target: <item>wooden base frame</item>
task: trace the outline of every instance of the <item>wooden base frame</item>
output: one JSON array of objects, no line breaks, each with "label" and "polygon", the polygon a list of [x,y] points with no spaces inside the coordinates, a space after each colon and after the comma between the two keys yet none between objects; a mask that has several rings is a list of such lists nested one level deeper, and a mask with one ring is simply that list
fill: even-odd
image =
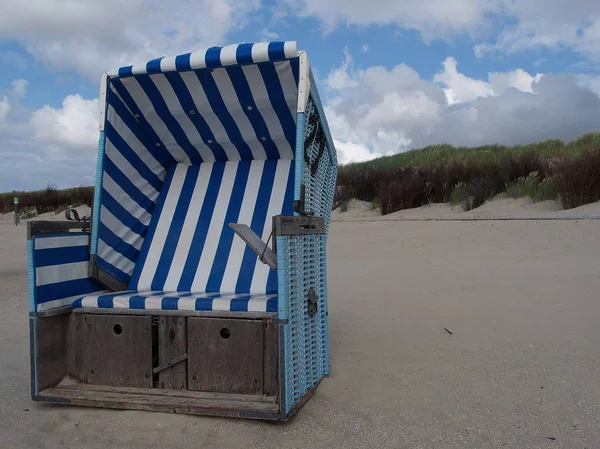
[{"label": "wooden base frame", "polygon": [[298,412],[316,391],[320,382],[307,392],[299,403],[286,414],[281,413],[277,396],[269,396],[239,395],[219,393],[211,393],[157,389],[100,386],[67,382],[56,387],[44,390],[32,398],[37,401],[61,404],[118,409],[135,410],[209,416],[240,418],[275,421],[287,421]]},{"label": "wooden base frame", "polygon": [[150,310],[137,314],[100,313],[96,309],[93,313],[31,314],[32,376],[32,398],[37,401],[73,405],[266,420],[285,421],[295,414],[315,391],[316,386],[308,392],[299,404],[287,413],[283,413],[280,398],[280,354],[277,319],[272,314],[254,315],[250,317],[203,315],[190,316],[165,314],[155,315]]}]

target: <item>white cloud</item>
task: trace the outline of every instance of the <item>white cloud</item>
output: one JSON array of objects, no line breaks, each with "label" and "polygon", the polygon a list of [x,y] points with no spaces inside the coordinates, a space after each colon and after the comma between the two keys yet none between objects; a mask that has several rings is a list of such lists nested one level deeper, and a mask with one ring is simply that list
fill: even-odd
[{"label": "white cloud", "polygon": [[382,154],[371,152],[367,146],[363,144],[355,143],[350,141],[346,142],[335,140],[333,141],[337,151],[338,163],[343,164],[354,162],[358,162],[375,159],[377,157],[382,156]]},{"label": "white cloud", "polygon": [[495,95],[499,95],[509,88],[515,88],[523,92],[533,93],[533,84],[539,82],[543,75],[539,73],[534,76],[519,68],[515,70],[507,72],[494,72],[489,74],[489,81]]},{"label": "white cloud", "polygon": [[487,13],[497,7],[499,0],[454,0],[450,2],[446,0],[431,0],[424,2],[420,0],[375,0],[367,2],[363,0],[299,0],[288,2],[295,6],[296,13],[305,16],[314,16],[321,20],[329,30],[339,25],[354,24],[360,25],[381,24],[395,24],[408,29],[415,29],[421,32],[426,41],[440,37],[448,37],[455,33],[476,32],[485,29],[485,17]]},{"label": "white cloud", "polygon": [[600,75],[579,74],[576,77],[580,85],[591,90],[600,96]]},{"label": "white cloud", "polygon": [[396,66],[390,71],[382,67],[372,67],[362,71],[353,72],[346,70],[344,77],[340,74],[347,65],[348,56],[346,53],[343,65],[334,70],[339,78],[348,78],[348,82],[336,91],[336,96],[331,100],[326,108],[327,118],[334,137],[339,141],[350,145],[349,154],[359,155],[365,159],[369,156],[364,152],[357,151],[356,145],[361,145],[377,155],[403,151],[409,147],[415,137],[428,132],[437,123],[441,108],[446,106],[446,101],[443,91],[433,83],[422,80],[413,69],[403,64]]},{"label": "white cloud", "polygon": [[87,100],[78,95],[69,95],[62,101],[62,108],[58,109],[46,106],[33,112],[30,122],[34,138],[45,143],[63,146],[67,152],[70,148],[79,149],[92,149],[97,146],[98,132],[98,99]]},{"label": "white cloud", "polygon": [[455,58],[449,56],[443,63],[443,70],[435,75],[433,80],[444,87],[444,91],[449,105],[470,102],[478,98],[482,98],[492,96],[498,96],[510,88],[514,88],[523,92],[533,93],[533,85],[538,82],[542,78],[542,74],[537,74],[533,76],[520,68],[512,71],[504,72],[493,72],[488,74],[488,81],[481,80],[468,77],[459,72],[457,68],[458,64]]},{"label": "white cloud", "polygon": [[369,46],[366,42],[361,48],[361,52],[364,53],[368,53],[369,49]]},{"label": "white cloud", "polygon": [[493,94],[493,90],[489,83],[479,80],[470,78],[462,74],[457,71],[457,63],[456,59],[452,57],[448,57],[443,63],[443,70],[434,76],[434,81],[446,86],[444,90],[449,104],[460,103],[471,101],[479,97],[485,97]]},{"label": "white cloud", "polygon": [[261,31],[260,36],[261,34],[261,40],[266,42],[278,40],[280,38],[279,34],[270,30],[265,28]]},{"label": "white cloud", "polygon": [[358,85],[357,81],[352,78],[351,72],[353,68],[353,59],[349,52],[347,46],[344,50],[344,59],[340,67],[330,72],[325,82],[330,89],[339,90],[355,87]]},{"label": "white cloud", "polygon": [[2,129],[5,124],[6,124],[8,115],[11,109],[11,106],[6,96],[0,98],[0,130]]},{"label": "white cloud", "polygon": [[476,55],[481,56],[490,53],[511,54],[534,48],[548,48],[555,49],[570,48],[594,60],[600,59],[600,3],[595,0],[538,0],[520,1],[502,0],[502,10],[506,18],[515,24],[504,26],[500,34],[489,42],[477,45],[475,49]]},{"label": "white cloud", "polygon": [[24,106],[19,104],[21,96],[14,94],[10,97],[0,97],[0,190],[43,188],[48,183],[54,183],[61,187],[69,187],[75,185],[90,184],[88,178],[94,174],[97,148],[98,130],[98,101],[85,99],[78,95],[69,95],[64,99],[60,108],[46,106],[28,113],[24,120],[20,116]]},{"label": "white cloud", "polygon": [[260,0],[237,2],[233,0],[213,0],[158,2],[151,0],[61,0],[36,0],[33,4],[19,0],[3,0],[0,4],[0,38],[15,39],[24,44],[29,53],[55,70],[66,71],[76,71],[96,82],[104,71],[140,61],[146,61],[161,55],[174,55],[184,51],[192,51],[221,43],[230,30],[243,27],[250,13],[258,8]]},{"label": "white cloud", "polygon": [[[570,75],[531,75],[520,69],[499,73],[490,73],[487,80],[472,79],[458,72],[456,60],[446,59],[442,72],[434,77],[435,82],[424,80],[411,68],[402,64],[389,70],[382,67],[372,67],[362,71],[346,72],[353,86],[337,90],[325,110],[333,136],[341,150],[340,161],[368,160],[375,155],[387,154],[439,143],[448,143],[459,146],[473,146],[497,143],[518,144],[550,138],[572,139],[586,132],[600,130],[600,98]],[[448,90],[455,101],[447,101]]]},{"label": "white cloud", "polygon": [[481,56],[491,53],[509,54],[540,47],[553,49],[570,48],[594,60],[600,60],[600,3],[596,0],[448,0],[374,0],[366,2],[362,0],[286,0],[292,7],[293,14],[314,17],[322,22],[326,30],[353,25],[391,25],[420,32],[425,43],[435,39],[453,40],[459,33],[482,39],[474,48],[476,55]]},{"label": "white cloud", "polygon": [[19,97],[23,97],[25,96],[27,91],[28,81],[27,81],[23,79],[16,79],[11,82],[11,86],[14,94]]}]

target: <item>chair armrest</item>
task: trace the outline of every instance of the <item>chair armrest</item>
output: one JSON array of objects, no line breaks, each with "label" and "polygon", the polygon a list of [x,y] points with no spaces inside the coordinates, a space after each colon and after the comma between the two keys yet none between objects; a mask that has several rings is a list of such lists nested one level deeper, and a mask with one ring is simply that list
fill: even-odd
[{"label": "chair armrest", "polygon": [[278,215],[273,218],[274,232],[275,236],[306,235],[312,235],[325,234],[325,223],[323,218],[307,216],[290,216]]}]

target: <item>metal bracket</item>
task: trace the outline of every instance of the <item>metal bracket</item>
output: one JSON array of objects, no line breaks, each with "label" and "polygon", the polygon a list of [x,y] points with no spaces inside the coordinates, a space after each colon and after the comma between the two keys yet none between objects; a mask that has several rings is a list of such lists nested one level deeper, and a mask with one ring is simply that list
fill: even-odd
[{"label": "metal bracket", "polygon": [[314,317],[318,310],[318,300],[319,298],[314,289],[314,288],[311,287],[308,294],[307,298],[308,302],[308,313],[310,317]]},{"label": "metal bracket", "polygon": [[289,216],[279,215],[273,217],[273,224],[276,236],[293,235],[300,235],[321,234],[325,234],[325,224],[323,218],[308,216]]},{"label": "metal bracket", "polygon": [[153,373],[155,374],[160,372],[173,366],[184,361],[188,359],[188,355],[189,354],[185,353],[175,358],[164,364],[160,365],[153,369]]},{"label": "metal bracket", "polygon": [[104,73],[101,79],[99,101],[98,99],[99,115],[99,130],[103,132],[105,124],[106,117],[105,119],[106,112],[108,83],[109,79],[108,73]]},{"label": "metal bracket", "polygon": [[306,184],[302,183],[300,193],[300,200],[293,200],[293,211],[298,214],[302,216],[313,216],[315,212],[305,210],[306,198],[306,190],[305,185]]},{"label": "metal bracket", "polygon": [[249,227],[245,224],[229,223],[229,227],[252,249],[256,252],[260,261],[273,269],[277,269],[277,260],[275,252],[270,248],[268,246],[268,242],[266,243]]},{"label": "metal bracket", "polygon": [[308,59],[307,55],[305,51],[298,52],[299,66],[299,77],[300,77],[298,85],[298,97],[297,112],[300,113],[306,112],[305,111],[309,96],[310,90],[310,68]]}]

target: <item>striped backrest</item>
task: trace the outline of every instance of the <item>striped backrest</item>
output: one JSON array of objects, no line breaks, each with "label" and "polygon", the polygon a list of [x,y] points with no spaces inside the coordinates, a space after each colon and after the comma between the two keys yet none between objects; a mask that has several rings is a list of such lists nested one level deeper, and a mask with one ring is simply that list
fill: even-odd
[{"label": "striped backrest", "polygon": [[91,293],[103,291],[103,288],[88,277],[89,243],[89,233],[70,233],[68,234],[60,234],[36,236],[28,242],[28,253],[30,292],[30,312],[40,312],[63,306],[70,306],[74,300]]},{"label": "striped backrest", "polygon": [[174,164],[170,167],[137,262],[127,289],[141,291],[148,290],[235,293],[277,293],[276,272],[260,262],[253,251],[240,238],[234,238],[234,232],[228,227],[229,223],[245,223],[267,242],[272,228],[272,216],[280,214],[292,214],[294,179],[294,162],[289,159],[207,162],[197,165]]},{"label": "striped backrest", "polygon": [[169,167],[175,162],[196,166],[206,163],[236,161],[294,159],[299,68],[299,60],[295,42],[272,42],[263,44],[242,44],[157,59],[141,64],[121,68],[107,74],[106,85],[101,93],[101,132],[98,168],[100,172],[95,209],[100,211],[99,219],[94,218],[92,230],[92,252],[99,267],[125,283],[129,281],[137,261]]}]

